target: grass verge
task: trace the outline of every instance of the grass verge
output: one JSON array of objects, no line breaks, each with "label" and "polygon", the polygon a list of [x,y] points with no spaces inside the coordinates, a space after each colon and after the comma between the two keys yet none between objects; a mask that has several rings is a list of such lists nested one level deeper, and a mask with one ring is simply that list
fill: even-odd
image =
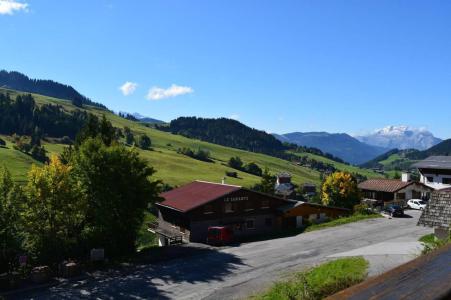
[{"label": "grass verge", "polygon": [[379,214],[354,214],[354,215],[343,217],[326,222],[325,223],[313,224],[309,226],[305,229],[305,233],[306,232],[314,231],[326,228],[333,227],[350,223],[357,222],[363,220],[376,218],[380,218],[383,217]]},{"label": "grass verge", "polygon": [[138,233],[136,244],[137,246],[137,250],[141,251],[142,250],[147,248],[151,248],[157,245],[157,239],[156,235],[148,231],[148,223],[152,223],[156,220],[156,216],[149,212],[146,212],[145,214],[143,223]]},{"label": "grass verge", "polygon": [[426,254],[431,252],[441,247],[451,243],[451,235],[447,238],[449,239],[442,240],[438,239],[432,232],[432,234],[428,234],[423,236],[419,238],[419,240],[424,246],[423,251],[422,249],[422,254]]},{"label": "grass verge", "polygon": [[275,283],[269,290],[262,294],[254,296],[251,299],[266,300],[283,300],[288,299],[311,300],[322,299],[344,289],[361,282],[366,279],[367,273],[368,263],[363,257],[350,257],[336,260],[322,264],[305,272],[296,273],[291,279],[286,281]]}]

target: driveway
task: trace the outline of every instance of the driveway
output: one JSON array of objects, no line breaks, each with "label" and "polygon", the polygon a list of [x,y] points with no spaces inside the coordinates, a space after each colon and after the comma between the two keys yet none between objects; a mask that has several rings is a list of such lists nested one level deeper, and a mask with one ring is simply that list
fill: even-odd
[{"label": "driveway", "polygon": [[138,266],[126,273],[118,271],[100,272],[86,280],[69,282],[36,293],[27,297],[37,299],[75,299],[79,298],[118,299],[234,299],[244,298],[266,287],[294,271],[301,270],[324,261],[340,257],[362,255],[370,261],[370,275],[375,275],[412,259],[419,254],[421,246],[417,241],[422,235],[432,233],[432,229],[415,226],[420,213],[416,211],[405,211],[412,217],[390,219],[386,218],[372,219],[290,237],[245,244],[241,246],[208,251],[201,255],[155,264]]}]

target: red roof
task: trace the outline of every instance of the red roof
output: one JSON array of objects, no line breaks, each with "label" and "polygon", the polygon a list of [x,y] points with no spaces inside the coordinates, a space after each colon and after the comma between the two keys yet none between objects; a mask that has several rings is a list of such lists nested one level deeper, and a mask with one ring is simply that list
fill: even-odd
[{"label": "red roof", "polygon": [[159,195],[166,200],[158,204],[184,212],[188,211],[236,191],[240,190],[241,186],[227,185],[223,184],[199,181],[196,181],[186,185],[164,193]]},{"label": "red roof", "polygon": [[391,193],[396,192],[414,183],[413,181],[407,182],[395,179],[370,179],[363,182],[358,185],[359,189],[376,191],[387,192]]}]

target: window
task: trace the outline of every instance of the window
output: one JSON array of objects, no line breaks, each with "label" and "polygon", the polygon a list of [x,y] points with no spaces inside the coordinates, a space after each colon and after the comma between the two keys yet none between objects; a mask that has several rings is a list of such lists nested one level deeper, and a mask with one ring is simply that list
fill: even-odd
[{"label": "window", "polygon": [[250,201],[245,201],[245,211],[250,211],[254,210],[254,208],[252,204],[254,204]]},{"label": "window", "polygon": [[225,212],[227,213],[231,213],[235,211],[234,203],[233,203],[227,202],[229,203],[225,203]]},{"label": "window", "polygon": [[428,182],[433,182],[433,177],[432,176],[428,176],[427,179]]},{"label": "window", "polygon": [[451,184],[451,178],[442,178],[442,183],[445,184]]},{"label": "window", "polygon": [[254,220],[252,219],[248,220],[246,222],[246,228],[249,229],[255,229],[255,227]]},{"label": "window", "polygon": [[268,226],[272,226],[272,218],[265,218],[265,225]]},{"label": "window", "polygon": [[209,204],[208,204],[204,206],[204,214],[210,214],[214,213],[213,206]]},{"label": "window", "polygon": [[264,209],[269,208],[270,206],[269,200],[263,200],[261,203],[261,208]]},{"label": "window", "polygon": [[405,193],[397,193],[397,197],[395,197],[399,200],[404,200],[405,198]]}]

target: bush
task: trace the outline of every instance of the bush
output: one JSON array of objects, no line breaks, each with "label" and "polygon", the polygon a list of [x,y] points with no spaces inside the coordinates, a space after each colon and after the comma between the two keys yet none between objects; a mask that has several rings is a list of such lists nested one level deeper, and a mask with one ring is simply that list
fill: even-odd
[{"label": "bush", "polygon": [[244,169],[245,172],[261,177],[263,172],[261,168],[256,164],[252,162],[248,164],[247,164]]},{"label": "bush", "polygon": [[6,146],[6,142],[2,139],[0,137],[0,147],[5,147]]},{"label": "bush", "polygon": [[229,160],[228,165],[232,168],[239,170],[242,170],[243,166],[243,163],[239,156],[235,156],[237,157],[231,157]]},{"label": "bush", "polygon": [[354,214],[367,215],[369,215],[373,213],[371,210],[371,208],[366,204],[361,203],[354,206],[353,210]]},{"label": "bush", "polygon": [[141,149],[145,150],[149,150],[151,146],[151,139],[146,135],[144,134],[140,136],[138,140],[138,145]]},{"label": "bush", "polygon": [[198,149],[195,153],[192,149],[185,147],[183,148],[179,148],[177,151],[177,153],[185,155],[198,160],[208,162],[212,162],[212,160],[210,158],[210,152],[207,150]]},{"label": "bush", "polygon": [[237,172],[231,171],[227,171],[225,172],[226,176],[230,177],[237,178],[238,176]]}]

